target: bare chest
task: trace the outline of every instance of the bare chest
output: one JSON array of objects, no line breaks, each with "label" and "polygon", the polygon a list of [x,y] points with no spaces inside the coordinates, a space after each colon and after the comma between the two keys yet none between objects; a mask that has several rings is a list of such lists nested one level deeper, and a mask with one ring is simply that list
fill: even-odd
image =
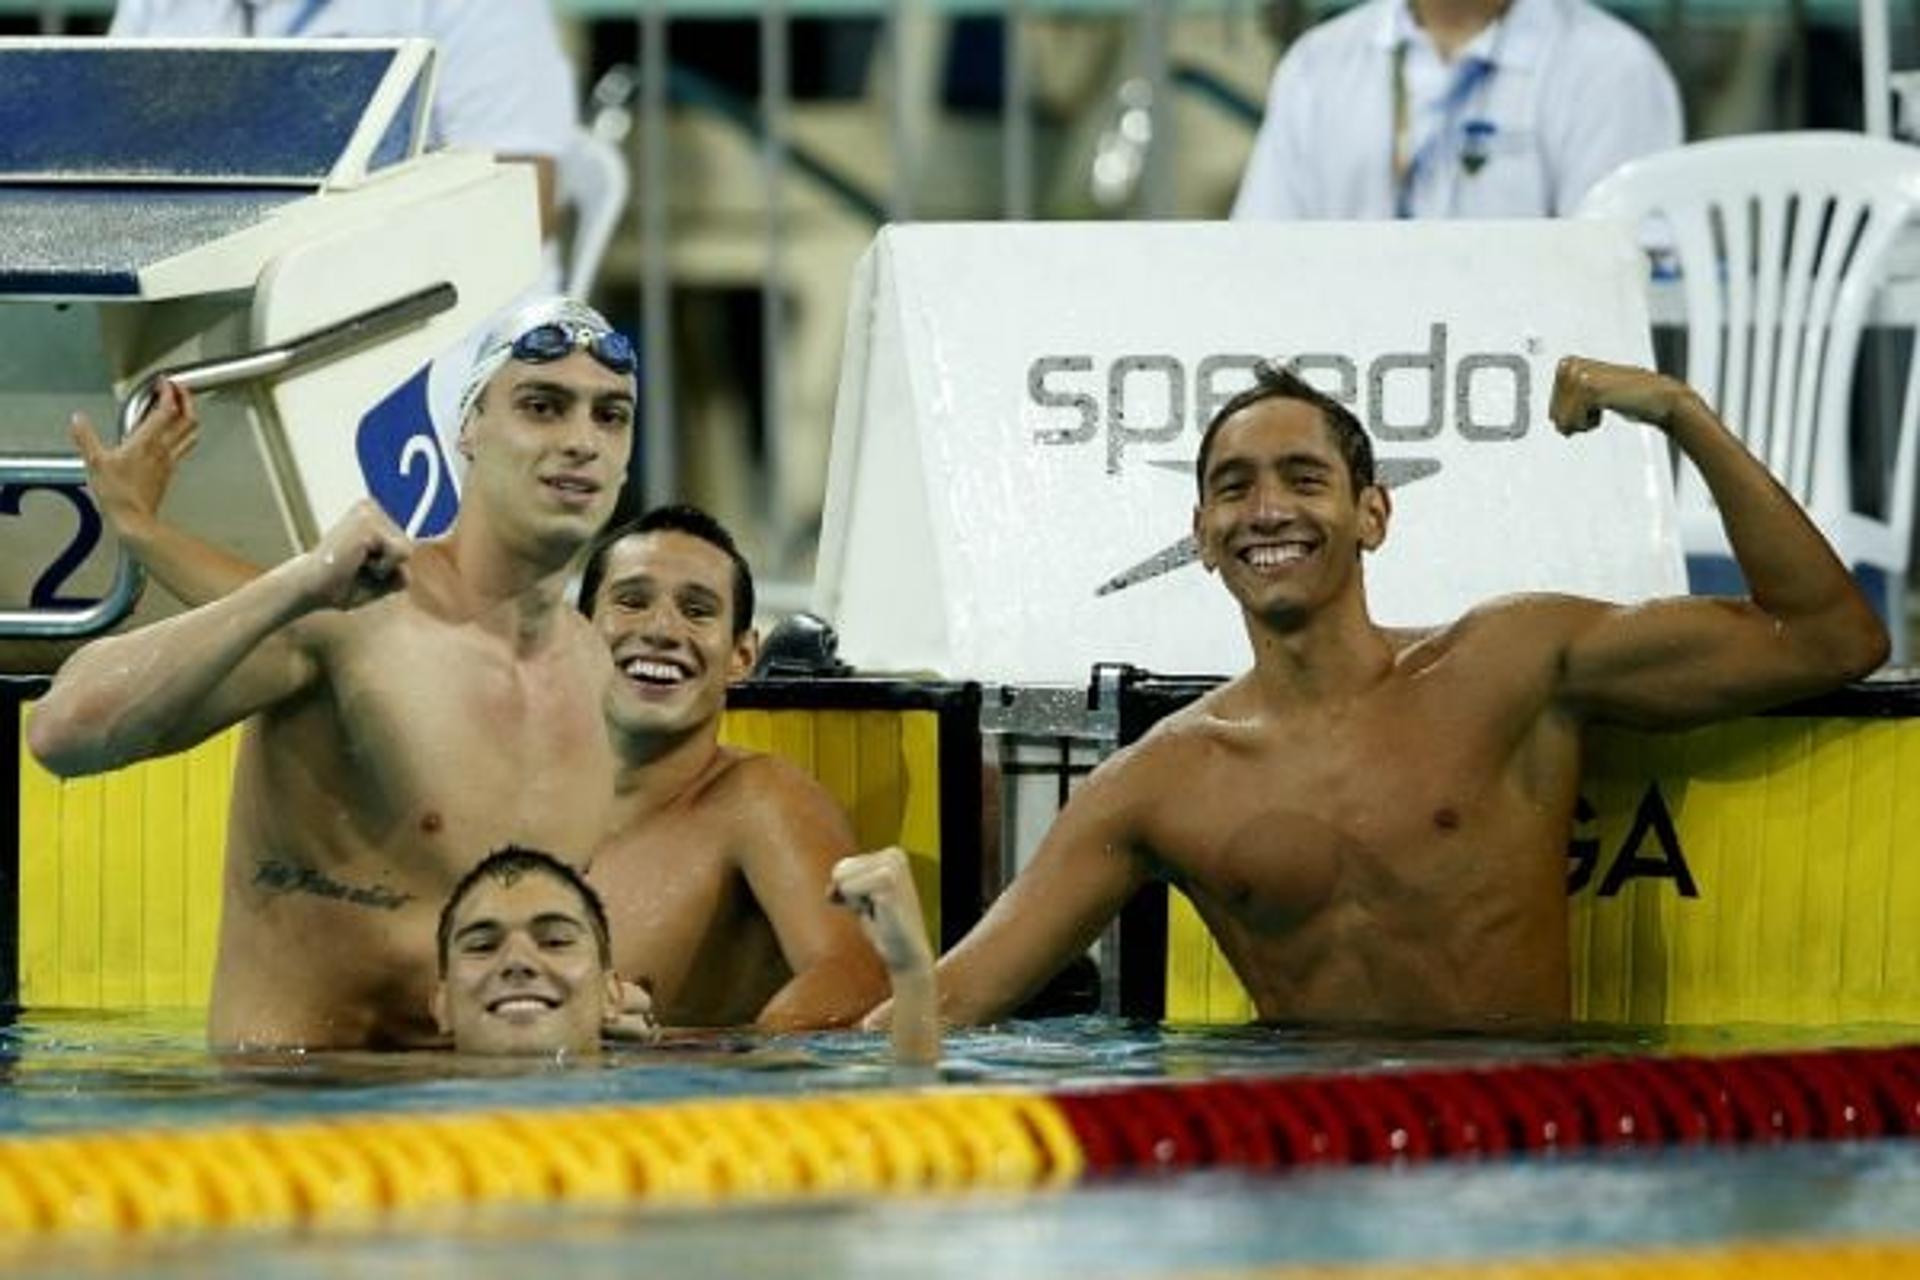
[{"label": "bare chest", "polygon": [[330,700],[321,715],[346,789],[359,799],[358,810],[400,838],[470,850],[474,858],[507,841],[529,844],[569,857],[584,858],[602,831],[611,794],[611,759],[592,670],[557,653],[522,661],[495,648],[420,629],[397,629],[384,645],[363,646],[346,656],[334,673]]},{"label": "bare chest", "polygon": [[600,845],[587,875],[605,903],[614,942],[616,966],[623,974],[648,976],[660,993],[676,990],[685,979],[687,968],[709,937],[725,932],[738,911],[744,890],[739,872],[728,852],[728,833],[712,814],[671,810],[639,823],[625,823]]},{"label": "bare chest", "polygon": [[[1517,760],[1526,747],[1494,726],[1449,713],[1445,703],[1403,697],[1396,705],[1358,708],[1346,716],[1277,724],[1211,741],[1186,770],[1181,803],[1167,807],[1150,840],[1168,875],[1197,898],[1261,931],[1287,930],[1344,907],[1366,914],[1433,910],[1490,889],[1516,857],[1548,856],[1556,822],[1564,826],[1564,806],[1543,801]],[[1565,792],[1570,803],[1574,770],[1567,760]]]}]

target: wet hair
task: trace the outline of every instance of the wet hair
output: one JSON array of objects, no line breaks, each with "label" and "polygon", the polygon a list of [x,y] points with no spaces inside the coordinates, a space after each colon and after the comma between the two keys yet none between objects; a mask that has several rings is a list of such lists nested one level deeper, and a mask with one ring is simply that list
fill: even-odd
[{"label": "wet hair", "polygon": [[1355,415],[1344,404],[1309,384],[1291,370],[1276,362],[1266,361],[1254,367],[1255,384],[1232,397],[1216,412],[1204,431],[1195,470],[1196,486],[1204,502],[1207,467],[1214,440],[1225,422],[1244,409],[1270,399],[1300,400],[1318,409],[1347,467],[1354,494],[1377,483],[1371,440]]},{"label": "wet hair", "polygon": [[733,637],[737,637],[752,627],[755,610],[755,591],[751,568],[729,531],[712,515],[690,504],[671,504],[650,509],[640,516],[603,531],[594,540],[588,552],[580,586],[578,606],[583,614],[592,618],[605,572],[606,561],[614,546],[626,539],[658,532],[678,532],[703,541],[723,551],[732,562],[734,573],[731,607]]},{"label": "wet hair", "polygon": [[444,903],[437,925],[437,955],[440,975],[445,976],[450,955],[454,917],[459,906],[484,880],[490,879],[503,886],[511,886],[526,875],[547,875],[572,889],[583,903],[602,969],[612,968],[609,922],[601,898],[573,866],[546,851],[510,844],[491,853],[462,877]]}]

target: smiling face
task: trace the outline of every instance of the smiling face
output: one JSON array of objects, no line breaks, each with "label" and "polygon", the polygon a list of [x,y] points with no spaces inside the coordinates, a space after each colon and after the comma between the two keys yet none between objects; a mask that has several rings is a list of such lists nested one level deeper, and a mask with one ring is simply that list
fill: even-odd
[{"label": "smiling face", "polygon": [[457,1052],[517,1056],[591,1055],[599,1052],[601,1028],[609,1012],[618,1007],[619,989],[579,891],[550,872],[529,868],[506,880],[484,874],[455,906],[448,927],[443,976],[434,998],[434,1014],[444,1032],[450,1032]]},{"label": "smiling face", "polygon": [[484,510],[506,527],[568,555],[589,540],[610,515],[625,476],[633,429],[634,387],[631,375],[613,372],[584,351],[547,363],[508,361],[492,379],[461,427],[461,450],[470,462],[462,497],[465,505]]},{"label": "smiling face", "polygon": [[606,709],[612,728],[625,735],[682,734],[716,722],[724,707],[727,684],[747,677],[754,660],[758,640],[750,627],[736,632],[733,611],[735,565],[727,553],[713,543],[679,530],[663,529],[624,537],[607,550],[592,610],[593,622],[609,649],[617,671]]},{"label": "smiling face", "polygon": [[1193,528],[1204,566],[1220,574],[1230,593],[1248,612],[1280,625],[1302,620],[1344,591],[1359,590],[1358,553],[1377,548],[1384,539],[1389,509],[1385,491],[1370,484],[1355,494],[1349,469],[1318,406],[1295,398],[1271,397],[1246,406],[1221,424],[1209,451]]}]

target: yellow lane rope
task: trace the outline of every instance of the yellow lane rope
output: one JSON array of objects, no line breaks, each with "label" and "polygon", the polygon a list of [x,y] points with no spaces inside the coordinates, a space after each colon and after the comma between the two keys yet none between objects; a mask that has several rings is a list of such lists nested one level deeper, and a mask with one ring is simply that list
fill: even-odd
[{"label": "yellow lane rope", "polygon": [[538,1203],[706,1205],[963,1190],[1035,1190],[1074,1183],[1082,1169],[1080,1152],[1063,1114],[1046,1098],[992,1093],[848,1095],[795,1099],[732,1099],[657,1105],[431,1115],[361,1113],[335,1118],[191,1129],[0,1138],[0,1238],[171,1234],[234,1229],[272,1230],[303,1226],[372,1226],[489,1205]]}]

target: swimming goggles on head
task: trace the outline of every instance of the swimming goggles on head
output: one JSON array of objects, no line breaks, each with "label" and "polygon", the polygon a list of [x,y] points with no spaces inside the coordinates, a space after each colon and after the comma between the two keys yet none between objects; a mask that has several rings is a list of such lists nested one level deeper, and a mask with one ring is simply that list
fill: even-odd
[{"label": "swimming goggles on head", "polygon": [[632,374],[638,365],[637,353],[631,341],[623,334],[614,330],[602,330],[563,321],[553,321],[532,327],[514,338],[510,350],[515,360],[527,363],[549,363],[563,359],[577,350],[583,349],[610,371],[621,374]]}]

